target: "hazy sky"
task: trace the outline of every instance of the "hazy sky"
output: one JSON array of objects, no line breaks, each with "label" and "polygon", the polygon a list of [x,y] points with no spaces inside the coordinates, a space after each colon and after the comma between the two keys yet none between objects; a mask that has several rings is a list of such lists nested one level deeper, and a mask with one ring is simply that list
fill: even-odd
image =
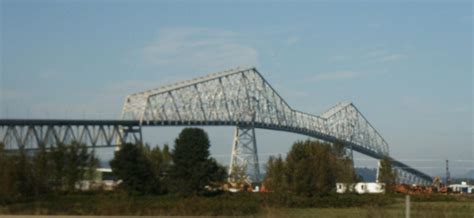
[{"label": "hazy sky", "polygon": [[[10,1],[2,0],[1,5],[1,30],[0,118],[118,118],[124,98],[127,94],[239,66],[255,66],[293,108],[318,115],[339,101],[352,101],[389,143],[392,156],[433,175],[444,171],[444,159],[450,159],[453,174],[462,174],[474,168],[473,121],[473,3],[469,1],[439,1],[435,3],[406,1],[402,3],[391,1],[385,3],[338,1],[339,3],[267,1],[256,3],[249,1],[236,2],[202,1],[198,4],[190,1]],[[299,135],[259,130],[257,139],[262,161],[270,154],[286,153],[294,140],[306,138]],[[212,142],[212,153],[225,164],[229,158],[233,128],[207,128]],[[145,139],[154,144],[172,143],[180,128],[159,128],[145,129]],[[357,166],[373,166],[375,161],[357,155]],[[102,155],[109,158],[112,150],[103,150]]]}]

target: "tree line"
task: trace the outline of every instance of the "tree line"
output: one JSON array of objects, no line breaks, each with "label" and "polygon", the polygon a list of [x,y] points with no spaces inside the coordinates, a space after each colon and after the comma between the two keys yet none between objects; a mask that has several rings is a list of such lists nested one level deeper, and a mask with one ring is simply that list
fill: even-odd
[{"label": "tree line", "polygon": [[[226,171],[224,167],[218,164],[216,160],[210,157],[210,142],[207,134],[204,130],[197,128],[184,128],[176,139],[174,147],[170,152],[169,146],[151,148],[147,145],[137,144],[122,144],[110,162],[113,174],[121,182],[119,189],[133,195],[176,193],[186,195],[203,194],[216,187],[226,180]],[[21,200],[38,198],[46,195],[79,191],[83,180],[94,180],[95,173],[99,163],[93,150],[88,149],[86,145],[76,142],[68,144],[59,144],[50,148],[43,146],[34,151],[28,151],[23,148],[13,151],[5,150],[4,145],[0,143],[0,165],[2,169],[0,173],[0,203],[4,203]]]},{"label": "tree line", "polygon": [[[131,195],[160,195],[169,193],[183,195],[204,195],[219,189],[227,180],[226,169],[210,156],[210,142],[207,134],[204,130],[197,128],[184,128],[176,139],[172,150],[166,145],[162,148],[139,144],[122,144],[110,162],[113,174],[121,182],[118,188]],[[0,145],[0,203],[38,197],[50,194],[74,192],[81,188],[81,181],[94,179],[95,171],[99,163],[93,150],[88,149],[86,145],[75,142],[66,145],[62,144],[49,148],[42,146],[33,153],[21,148],[14,153],[8,152]],[[263,183],[266,189],[273,192],[290,193],[309,197],[326,195],[335,190],[335,182],[354,183],[360,180],[353,167],[352,161],[346,154],[346,150],[342,143],[336,143],[330,144],[312,140],[295,142],[285,158],[271,156],[267,163],[266,174]],[[393,184],[395,179],[388,156],[383,160],[379,180],[388,184]],[[229,181],[236,183],[243,183],[247,180],[246,169],[234,169],[234,174],[229,176]]]},{"label": "tree line", "polygon": [[[356,173],[352,161],[346,154],[346,150],[342,143],[335,143],[331,144],[313,140],[307,140],[294,143],[286,158],[271,156],[268,161],[264,183],[269,190],[276,192],[281,192],[292,193],[309,197],[316,196],[324,196],[335,190],[335,184],[339,183],[354,184],[363,180]],[[396,176],[391,165],[391,159],[388,157],[384,157],[381,162],[381,168],[378,180],[390,186],[394,184]]]},{"label": "tree line", "polygon": [[5,202],[31,198],[36,198],[50,193],[67,192],[75,191],[80,184],[78,182],[92,177],[98,164],[98,160],[93,151],[89,151],[86,145],[75,142],[68,144],[59,144],[54,147],[48,148],[41,146],[34,152],[28,151],[21,147],[15,151],[6,151],[3,144],[0,144],[0,164],[1,168],[0,175],[0,202]]},{"label": "tree line", "polygon": [[330,144],[312,140],[307,140],[294,143],[291,149],[284,160],[281,156],[275,157],[271,156],[268,161],[267,166],[267,173],[264,181],[268,189],[277,192],[289,192],[310,197],[317,195],[326,195],[334,189],[336,182],[353,183],[359,180],[355,173],[351,159],[345,155],[345,150],[343,144]]}]

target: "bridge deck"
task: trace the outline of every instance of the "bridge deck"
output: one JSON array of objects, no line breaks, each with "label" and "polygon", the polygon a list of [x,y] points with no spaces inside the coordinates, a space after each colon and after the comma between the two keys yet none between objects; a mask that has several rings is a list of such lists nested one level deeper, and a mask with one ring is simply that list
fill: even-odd
[{"label": "bridge deck", "polygon": [[132,126],[139,125],[139,121],[125,120],[97,120],[89,119],[91,120],[79,119],[0,119],[0,126],[58,126],[67,125],[71,126],[79,125],[83,126],[84,125],[92,125],[90,126],[99,125],[111,125],[128,126]]},{"label": "bridge deck", "polygon": [[[53,119],[0,119],[0,127],[11,126],[113,126],[136,127],[141,125],[140,122],[135,120],[83,120]],[[251,125],[256,128],[273,130],[290,132],[300,134],[330,142],[340,142],[340,140],[333,136],[322,134],[318,132],[310,131],[303,129],[291,128],[275,125],[271,125],[259,123],[246,123],[228,122],[208,121],[204,122],[200,121],[174,121],[170,122],[144,122],[141,126],[224,126]],[[383,159],[382,155],[375,151],[363,146],[349,142],[343,142],[348,146],[352,146],[353,150],[376,159]],[[432,181],[430,176],[407,165],[392,158],[394,166],[402,169],[408,172],[418,176],[428,181]]]}]

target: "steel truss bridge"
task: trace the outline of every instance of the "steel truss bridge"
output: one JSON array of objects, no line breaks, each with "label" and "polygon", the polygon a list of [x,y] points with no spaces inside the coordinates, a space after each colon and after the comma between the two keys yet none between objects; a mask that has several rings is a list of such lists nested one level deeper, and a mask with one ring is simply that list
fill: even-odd
[{"label": "steel truss bridge", "polygon": [[[237,68],[162,87],[128,95],[125,100],[120,120],[62,120],[6,119],[0,120],[0,140],[8,150],[25,149],[36,149],[41,146],[52,147],[59,143],[81,142],[93,147],[116,147],[125,142],[138,143],[142,142],[142,127],[151,126],[236,126],[229,169],[229,174],[237,167],[245,167],[248,171],[250,180],[257,181],[260,177],[260,173],[255,128],[265,129],[297,133],[328,142],[344,144],[349,154],[355,151],[379,160],[389,155],[389,145],[353,104],[349,102],[340,103],[318,116],[292,109],[255,68]],[[432,178],[428,175],[392,158],[398,181],[404,183],[431,184]]]}]

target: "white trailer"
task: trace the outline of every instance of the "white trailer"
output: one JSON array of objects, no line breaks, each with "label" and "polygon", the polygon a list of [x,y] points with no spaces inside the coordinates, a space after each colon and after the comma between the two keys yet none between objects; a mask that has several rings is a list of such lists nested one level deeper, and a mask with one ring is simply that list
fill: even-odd
[{"label": "white trailer", "polygon": [[360,194],[368,194],[366,193],[372,194],[381,193],[385,193],[385,184],[383,183],[369,182],[360,182],[358,183],[349,183],[351,184],[345,183],[336,183],[336,191],[341,194],[344,193],[349,193],[354,192]]}]

